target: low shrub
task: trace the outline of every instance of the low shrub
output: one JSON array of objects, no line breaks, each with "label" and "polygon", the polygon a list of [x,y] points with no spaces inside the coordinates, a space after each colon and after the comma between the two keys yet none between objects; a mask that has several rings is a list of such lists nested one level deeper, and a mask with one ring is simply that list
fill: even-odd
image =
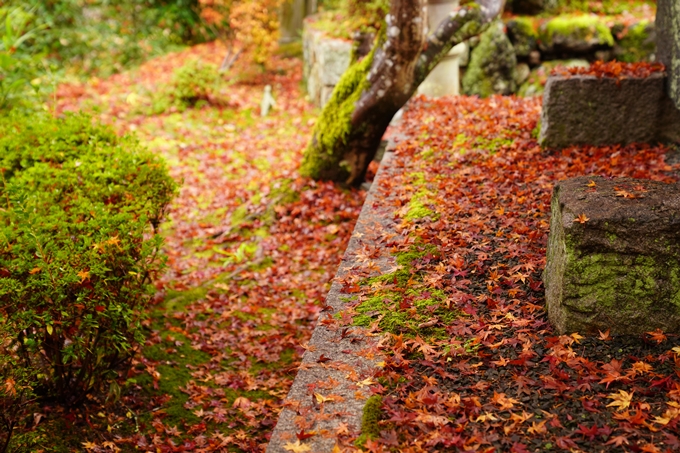
[{"label": "low shrub", "polygon": [[217,66],[195,59],[188,62],[174,70],[170,83],[162,88],[152,96],[152,113],[161,113],[171,110],[183,111],[188,108],[199,107],[201,103],[220,104],[218,89],[222,81]]},{"label": "low shrub", "polygon": [[36,378],[35,370],[21,366],[16,353],[16,348],[4,325],[0,323],[0,453],[7,452],[14,429],[22,427],[29,419],[34,401],[33,385]]},{"label": "low shrub", "polygon": [[22,116],[15,114],[0,119],[0,170],[2,174],[0,194],[0,320],[5,336],[1,352],[5,364],[11,362],[36,376],[31,389],[40,397],[54,398],[66,405],[75,405],[105,384],[114,385],[119,367],[127,362],[143,339],[141,322],[153,288],[151,282],[165,264],[159,253],[162,240],[156,229],[177,187],[160,159],[141,147],[133,137],[117,137],[110,128],[95,124],[85,115],[75,115],[56,120],[46,115]]}]

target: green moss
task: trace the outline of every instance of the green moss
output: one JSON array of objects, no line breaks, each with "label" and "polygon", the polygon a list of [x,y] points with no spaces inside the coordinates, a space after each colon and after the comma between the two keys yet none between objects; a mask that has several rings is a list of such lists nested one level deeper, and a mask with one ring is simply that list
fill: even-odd
[{"label": "green moss", "polygon": [[208,291],[207,288],[199,286],[185,291],[176,291],[170,290],[167,292],[165,300],[163,304],[165,311],[169,313],[183,310],[187,305],[205,298]]},{"label": "green moss", "polygon": [[[385,283],[394,285],[388,290],[377,290],[372,296],[355,307],[356,315],[354,319],[354,324],[359,326],[368,327],[379,319],[379,326],[383,331],[398,334],[403,334],[408,337],[420,336],[424,338],[443,339],[448,337],[444,327],[458,317],[460,313],[446,307],[446,293],[439,289],[428,288],[422,284],[422,278],[414,269],[414,262],[428,254],[435,256],[437,252],[436,246],[429,245],[425,246],[414,246],[407,252],[396,254],[396,260],[399,268],[394,272],[367,279],[363,284],[380,286]],[[426,327],[418,327],[435,318],[439,320],[438,325]]]},{"label": "green moss", "polygon": [[[674,282],[680,274],[680,264],[675,260],[665,260],[643,255],[626,255],[618,253],[583,253],[575,252],[567,237],[565,279],[565,304],[582,313],[599,313],[603,310],[616,315],[617,319],[628,319],[636,323],[645,323],[647,312],[655,310],[665,304],[675,305],[676,314],[680,309],[680,292]],[[615,234],[607,234],[607,239],[614,245],[618,239]]]},{"label": "green moss", "polygon": [[511,37],[511,39],[516,55],[525,57],[529,55],[531,51],[536,48],[538,37],[538,22],[532,17],[522,16],[518,16],[507,22],[508,33]]},{"label": "green moss", "polygon": [[480,35],[480,43],[472,51],[469,64],[462,81],[462,90],[464,94],[485,97],[495,94],[510,94],[516,91],[515,73],[516,67],[516,57],[514,49],[504,31],[503,22],[497,21],[492,23],[486,31]]},{"label": "green moss", "polygon": [[589,40],[596,39],[599,43],[609,46],[614,46],[614,39],[610,30],[606,23],[607,18],[594,15],[565,15],[558,16],[551,20],[539,30],[539,39],[544,43],[549,45],[555,41],[557,37],[575,39],[585,39]]},{"label": "green moss", "polygon": [[338,168],[345,167],[344,172],[349,177],[349,170],[346,163],[342,161],[344,157],[343,146],[347,144],[347,140],[352,129],[351,119],[356,103],[369,84],[367,77],[373,61],[373,56],[378,45],[376,44],[371,52],[365,58],[349,67],[335,87],[329,101],[323,110],[315,126],[313,137],[305,151],[300,170],[301,174],[318,180],[328,174],[335,174]]},{"label": "green moss", "polygon": [[435,221],[440,215],[431,210],[428,206],[434,204],[434,198],[436,194],[434,191],[427,188],[426,183],[425,174],[421,172],[415,172],[407,175],[413,186],[418,189],[412,197],[407,207],[407,211],[404,219],[411,221],[430,216]]},{"label": "green moss", "polygon": [[618,45],[623,53],[617,55],[617,60],[630,63],[644,61],[649,61],[651,57],[656,51],[656,46],[654,38],[651,34],[652,28],[649,20],[645,19],[628,28],[623,37],[619,40]]},{"label": "green moss", "polygon": [[355,442],[355,445],[359,447],[363,446],[368,439],[374,440],[380,436],[380,430],[379,423],[381,416],[382,397],[378,395],[373,395],[366,400],[362,416],[361,434]]}]

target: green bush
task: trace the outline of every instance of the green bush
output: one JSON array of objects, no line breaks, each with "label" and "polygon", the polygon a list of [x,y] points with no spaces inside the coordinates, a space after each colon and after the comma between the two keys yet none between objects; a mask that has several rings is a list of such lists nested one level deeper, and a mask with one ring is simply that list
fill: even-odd
[{"label": "green bush", "polygon": [[144,149],[131,137],[118,138],[109,128],[94,124],[88,116],[78,115],[57,119],[44,115],[25,116],[11,115],[0,120],[0,169],[2,176],[0,191],[0,320],[9,342],[3,350],[25,369],[36,374],[34,389],[38,395],[55,398],[67,405],[79,404],[89,394],[102,388],[104,384],[113,385],[119,367],[127,362],[143,338],[141,327],[145,307],[153,290],[151,282],[164,265],[159,250],[162,240],[155,230],[176,189],[162,161]]},{"label": "green bush", "polygon": [[31,28],[31,24],[35,17],[33,13],[20,8],[11,8],[0,6],[0,110],[7,110],[21,104],[25,104],[32,93],[30,82],[36,75],[40,57],[25,50],[25,42],[37,36],[43,27],[39,26]]},{"label": "green bush", "polygon": [[215,65],[204,63],[196,59],[189,61],[174,71],[170,83],[157,92],[152,98],[152,113],[162,113],[174,109],[181,111],[195,107],[201,103],[211,103],[216,104],[220,103],[218,88],[222,80]]},{"label": "green bush", "polygon": [[0,324],[0,453],[6,452],[14,429],[19,428],[27,421],[34,401],[33,385],[36,378],[34,370],[22,367],[14,351],[12,338],[10,337],[4,324]]},{"label": "green bush", "polygon": [[0,3],[9,8],[30,9],[33,17],[30,26],[46,28],[44,32],[27,41],[27,50],[33,54],[37,53],[46,55],[44,62],[55,72],[62,72],[64,67],[73,70],[79,75],[108,76],[182,44],[199,42],[211,37],[210,33],[203,27],[196,11],[198,0],[8,0]]}]

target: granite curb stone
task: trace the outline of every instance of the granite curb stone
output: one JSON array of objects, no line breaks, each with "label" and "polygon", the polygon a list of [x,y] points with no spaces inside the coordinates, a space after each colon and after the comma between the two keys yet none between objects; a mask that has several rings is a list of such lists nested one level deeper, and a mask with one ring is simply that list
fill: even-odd
[{"label": "granite curb stone", "polygon": [[[389,203],[376,204],[380,180],[389,179],[390,172],[396,171],[390,165],[394,143],[389,143],[378,172],[370,189],[335,279],[327,296],[326,303],[330,310],[322,312],[302,360],[298,373],[289,392],[267,448],[266,453],[289,453],[285,446],[298,440],[296,436],[301,430],[295,418],[300,417],[312,427],[304,431],[317,433],[303,442],[313,453],[330,453],[336,444],[336,439],[332,434],[341,422],[347,424],[351,433],[359,435],[364,406],[371,393],[367,384],[378,369],[379,362],[383,360],[378,350],[379,338],[360,327],[350,327],[351,334],[343,336],[340,329],[329,327],[324,323],[345,307],[350,294],[344,294],[338,279],[350,274],[355,266],[359,267],[358,252],[370,249],[375,263],[382,274],[395,265],[395,259],[385,248],[378,245],[381,238],[394,231],[390,210],[384,207]],[[315,396],[316,391],[324,396],[341,397],[340,401],[328,401],[319,406]],[[332,389],[321,389],[320,384],[334,383]],[[321,419],[317,418],[322,409],[325,416]],[[323,363],[318,362],[323,354]]]}]

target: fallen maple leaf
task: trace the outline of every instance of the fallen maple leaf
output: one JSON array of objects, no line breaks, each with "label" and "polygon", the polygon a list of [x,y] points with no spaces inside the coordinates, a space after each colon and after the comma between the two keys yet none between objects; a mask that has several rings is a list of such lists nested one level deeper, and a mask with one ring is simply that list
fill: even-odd
[{"label": "fallen maple leaf", "polygon": [[289,451],[291,451],[295,453],[302,453],[311,451],[311,449],[308,445],[302,444],[301,443],[299,439],[293,444],[294,443],[289,443],[285,444],[283,448]]},{"label": "fallen maple leaf", "polygon": [[547,423],[547,420],[537,423],[538,422],[532,422],[532,426],[527,429],[528,434],[537,434],[537,435],[546,433],[547,432],[547,428],[545,426],[546,422]]},{"label": "fallen maple leaf", "polygon": [[656,341],[657,345],[667,340],[666,336],[661,329],[657,329],[649,332],[645,332],[650,336],[652,340]]},{"label": "fallen maple leaf", "polygon": [[614,400],[606,407],[618,407],[619,412],[620,411],[624,410],[629,407],[632,400],[633,392],[629,393],[623,390],[619,390],[619,392],[611,394],[606,398]]},{"label": "fallen maple leaf", "polygon": [[596,187],[596,183],[592,180],[591,179],[587,185],[587,187]]},{"label": "fallen maple leaf", "polygon": [[619,447],[623,445],[627,445],[630,443],[625,435],[617,435],[619,436],[614,436],[605,443],[605,445],[613,445],[617,447]]},{"label": "fallen maple leaf", "polygon": [[583,213],[578,216],[577,217],[575,221],[581,223],[581,224],[585,224],[588,220],[591,220],[585,215],[587,214]]},{"label": "fallen maple leaf", "polygon": [[599,331],[598,330],[599,334],[598,338],[603,341],[608,341],[612,339],[612,338],[610,335],[610,329],[607,329],[605,332]]},{"label": "fallen maple leaf", "polygon": [[499,406],[501,410],[507,410],[513,408],[516,403],[519,403],[519,401],[513,398],[508,398],[504,393],[500,393],[494,392],[494,396],[492,397],[492,401]]},{"label": "fallen maple leaf", "polygon": [[621,197],[629,199],[643,198],[643,196],[634,194],[624,189],[616,187],[614,187],[615,194],[617,197]]}]

